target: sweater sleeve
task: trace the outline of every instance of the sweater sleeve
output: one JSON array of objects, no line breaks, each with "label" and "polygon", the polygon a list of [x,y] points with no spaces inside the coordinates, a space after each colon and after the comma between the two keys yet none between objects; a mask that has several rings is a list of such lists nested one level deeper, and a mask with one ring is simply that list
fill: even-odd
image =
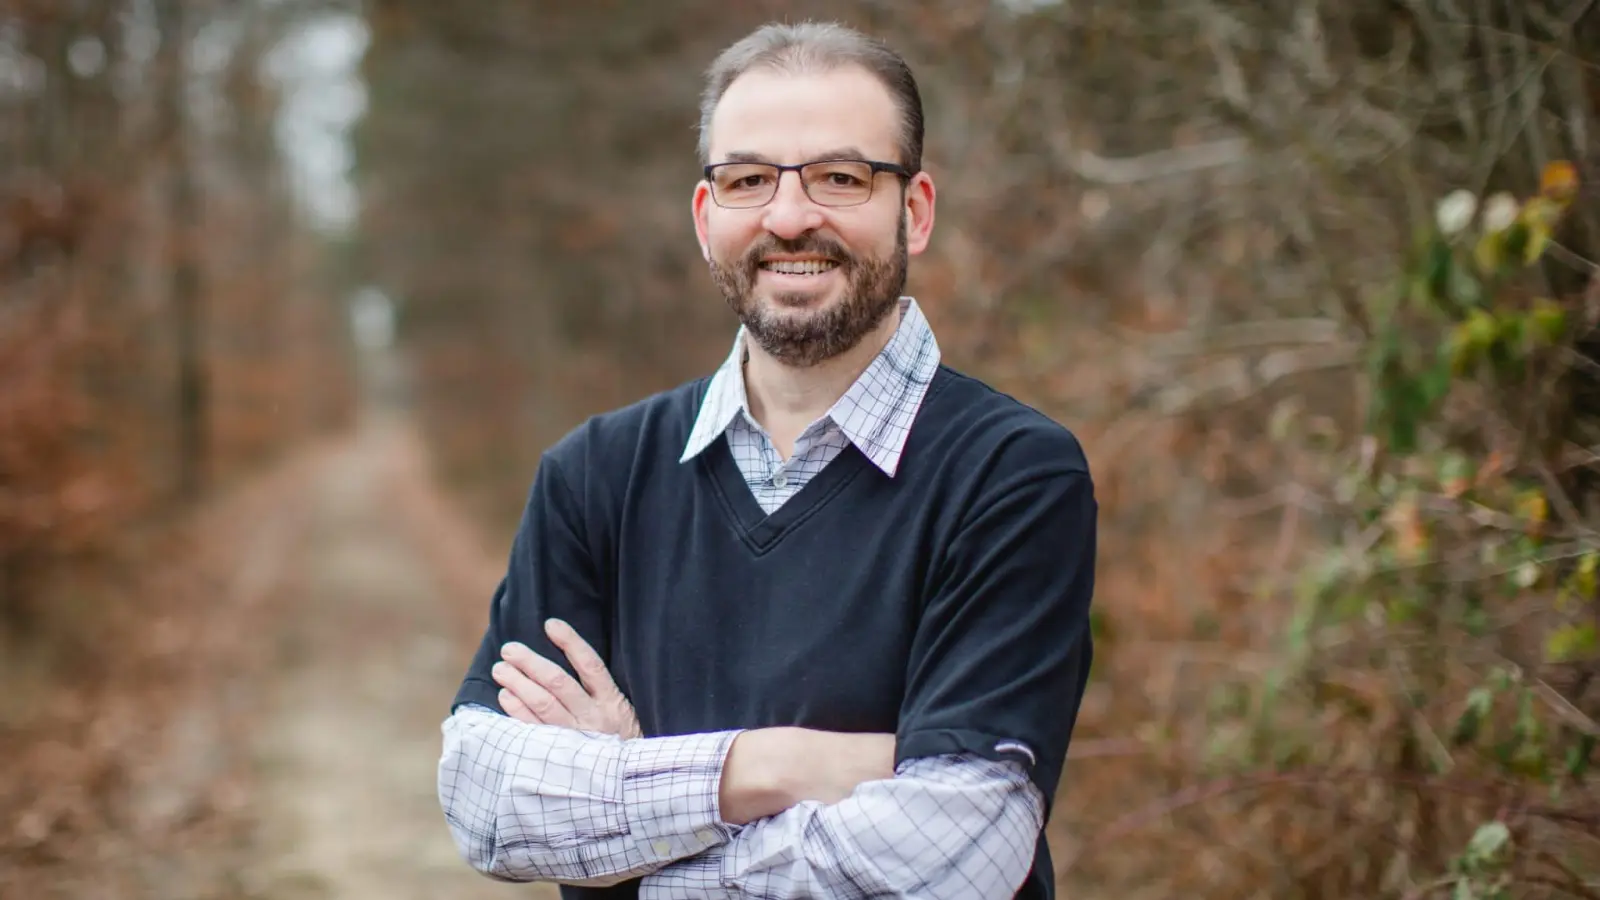
[{"label": "sweater sleeve", "polygon": [[1076,441],[1062,432],[1063,439],[1028,434],[996,458],[987,478],[964,507],[959,524],[936,567],[931,594],[915,632],[897,734],[897,761],[947,754],[971,753],[994,760],[1016,760],[1025,766],[1045,800],[1047,818],[1064,763],[1093,656],[1088,617],[1094,577],[1097,507],[1090,478]]},{"label": "sweater sleeve", "polygon": [[548,726],[529,726],[505,715],[491,671],[505,642],[519,641],[576,676],[568,659],[545,635],[543,624],[550,616],[567,620],[610,666],[610,605],[602,571],[596,562],[581,490],[575,491],[564,466],[566,442],[542,457],[512,544],[506,573],[493,595],[487,628],[451,706],[438,773],[439,799],[463,856],[478,870],[505,880],[554,880],[575,883],[610,884],[705,849],[726,836],[715,815],[722,762],[732,733],[705,734],[627,742]]},{"label": "sweater sleeve", "polygon": [[610,666],[610,609],[599,568],[591,553],[582,506],[569,483],[557,455],[547,452],[539,463],[510,552],[506,573],[493,594],[486,630],[451,705],[454,709],[471,702],[500,712],[499,689],[490,672],[500,657],[500,647],[515,640],[576,675],[566,657],[546,636],[543,623],[550,617],[565,619]]}]

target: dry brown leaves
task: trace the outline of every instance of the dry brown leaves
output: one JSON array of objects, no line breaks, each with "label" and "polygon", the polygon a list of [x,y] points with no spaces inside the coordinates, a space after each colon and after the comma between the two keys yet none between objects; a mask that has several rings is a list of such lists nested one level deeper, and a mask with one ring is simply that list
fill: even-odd
[{"label": "dry brown leaves", "polygon": [[264,624],[287,611],[274,602],[298,533],[306,482],[321,449],[312,448],[259,480],[220,494],[181,520],[126,539],[112,558],[88,570],[58,576],[49,589],[56,611],[44,631],[0,660],[9,699],[0,723],[0,808],[13,811],[0,826],[0,895],[33,898],[146,896],[139,886],[159,882],[168,896],[230,896],[225,864],[194,865],[207,854],[222,860],[242,834],[250,788],[241,748],[251,726],[251,680],[262,677],[269,650]]}]

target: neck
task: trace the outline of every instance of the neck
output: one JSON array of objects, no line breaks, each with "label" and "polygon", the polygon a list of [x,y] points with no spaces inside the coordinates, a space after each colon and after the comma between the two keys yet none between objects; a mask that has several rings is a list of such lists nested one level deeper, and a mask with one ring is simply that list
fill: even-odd
[{"label": "neck", "polygon": [[747,338],[748,360],[744,371],[745,386],[751,413],[773,439],[782,456],[789,457],[795,439],[804,428],[828,411],[859,377],[892,337],[900,322],[901,312],[898,305],[882,323],[848,351],[812,366],[802,368],[788,365],[771,356]]}]

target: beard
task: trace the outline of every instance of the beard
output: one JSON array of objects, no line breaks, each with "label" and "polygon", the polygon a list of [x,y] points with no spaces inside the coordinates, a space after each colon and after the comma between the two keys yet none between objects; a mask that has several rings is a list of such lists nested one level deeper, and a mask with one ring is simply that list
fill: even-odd
[{"label": "beard", "polygon": [[[836,242],[809,234],[790,241],[769,235],[731,265],[724,266],[714,259],[709,262],[710,276],[750,336],[767,354],[788,365],[800,368],[811,367],[846,352],[877,328],[897,305],[906,284],[908,263],[906,222],[901,217],[894,251],[886,258],[861,258],[850,254]],[[806,314],[790,313],[783,308],[804,304],[812,295],[801,293],[778,294],[765,303],[753,296],[761,258],[772,253],[821,255],[836,261],[846,281],[844,293],[831,307]]]}]

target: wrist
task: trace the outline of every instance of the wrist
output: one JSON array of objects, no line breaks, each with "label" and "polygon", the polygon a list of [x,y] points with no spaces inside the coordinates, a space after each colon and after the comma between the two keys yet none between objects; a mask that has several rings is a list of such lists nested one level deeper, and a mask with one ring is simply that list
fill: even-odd
[{"label": "wrist", "polygon": [[796,768],[803,763],[803,753],[796,753],[808,737],[804,728],[775,727],[742,731],[735,738],[726,757],[719,789],[720,814],[725,823],[737,825],[778,814],[799,802],[804,777]]},{"label": "wrist", "polygon": [[691,856],[728,839],[719,817],[719,778],[735,733],[713,732],[623,741],[621,763],[622,813],[640,851],[649,861],[663,863]]},{"label": "wrist", "polygon": [[849,796],[864,782],[894,777],[895,735],[827,732],[795,727],[774,727],[742,731],[734,740],[726,758],[719,789],[720,816],[726,824],[739,825],[778,814],[803,802],[838,803]]}]

